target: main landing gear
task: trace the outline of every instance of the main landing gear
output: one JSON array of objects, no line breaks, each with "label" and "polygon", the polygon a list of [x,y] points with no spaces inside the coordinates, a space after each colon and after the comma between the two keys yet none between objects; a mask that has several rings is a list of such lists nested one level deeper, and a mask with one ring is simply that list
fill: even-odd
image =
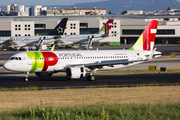
[{"label": "main landing gear", "polygon": [[27,72],[25,73],[24,82],[28,82],[28,78],[29,72]]},{"label": "main landing gear", "polygon": [[88,75],[87,78],[88,81],[94,81],[95,80],[95,76],[92,75],[92,73]]}]

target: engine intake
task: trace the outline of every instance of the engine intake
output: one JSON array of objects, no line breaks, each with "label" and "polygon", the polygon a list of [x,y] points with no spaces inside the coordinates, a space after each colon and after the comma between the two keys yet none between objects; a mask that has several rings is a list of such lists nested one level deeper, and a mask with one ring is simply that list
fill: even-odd
[{"label": "engine intake", "polygon": [[69,67],[71,68],[67,68],[66,71],[66,77],[70,79],[76,79],[85,77],[86,73],[86,72],[85,68],[81,67],[80,68],[78,67]]}]

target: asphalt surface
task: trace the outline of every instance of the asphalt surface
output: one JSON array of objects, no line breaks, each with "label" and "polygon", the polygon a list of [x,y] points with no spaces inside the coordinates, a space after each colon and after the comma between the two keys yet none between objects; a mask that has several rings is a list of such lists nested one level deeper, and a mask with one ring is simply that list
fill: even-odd
[{"label": "asphalt surface", "polygon": [[117,87],[121,87],[125,86],[129,87],[134,86],[141,84],[152,85],[152,84],[157,85],[166,85],[179,84],[180,73],[168,74],[164,74],[146,74],[126,75],[97,75],[95,81],[87,81],[86,78],[80,79],[66,80],[65,76],[59,76],[49,77],[39,78],[34,76],[30,77],[28,82],[23,82],[23,79],[24,77],[17,74],[10,76],[1,76],[0,79],[0,88],[2,87],[9,88],[13,88],[17,87],[20,88],[25,87],[36,86],[40,88],[38,89],[50,89],[48,88],[54,89],[58,89],[70,87],[71,88],[85,88],[89,86],[96,86],[96,87],[100,86]]},{"label": "asphalt surface", "polygon": [[[65,76],[59,76],[45,77],[41,78],[33,76],[29,76],[29,80],[30,81],[26,82],[23,81],[24,75],[23,73],[19,73],[11,72],[4,70],[1,65],[0,68],[0,87],[13,88],[17,87],[20,88],[24,87],[35,86],[39,87],[39,89],[51,88],[52,89],[59,89],[68,87],[75,88],[85,88],[89,86],[103,86],[114,87],[131,86],[135,86],[138,84],[144,84],[148,85],[153,83],[155,84],[166,85],[179,84],[180,73],[169,74],[163,73],[165,74],[147,74],[127,75],[96,75],[96,80],[94,81],[87,81],[86,78],[81,79],[67,80],[66,80]],[[147,62],[130,67],[122,69],[122,70],[137,69],[147,69],[148,66],[157,66],[157,68],[164,67],[180,67],[180,58],[170,58],[166,59],[158,59]],[[180,44],[175,44],[177,45],[154,45],[156,46],[158,51],[160,51],[165,55],[175,54],[179,55],[180,53]],[[6,60],[11,56],[20,51],[0,51],[0,60]],[[108,47],[101,47],[98,49],[121,49],[125,48],[126,49],[132,47],[129,45],[125,45],[127,46],[122,45],[124,46]]]}]

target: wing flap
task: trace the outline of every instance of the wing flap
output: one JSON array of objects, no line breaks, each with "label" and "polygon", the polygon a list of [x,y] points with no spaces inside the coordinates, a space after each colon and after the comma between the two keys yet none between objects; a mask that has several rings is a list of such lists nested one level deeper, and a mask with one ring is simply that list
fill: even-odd
[{"label": "wing flap", "polygon": [[120,64],[124,64],[124,65],[135,62],[139,62],[142,60],[134,60],[128,61],[128,59],[124,59],[122,60],[116,60],[102,61],[98,61],[93,63],[83,64],[75,64],[71,65],[71,64],[68,65],[64,68],[73,67],[89,67],[87,68],[95,67],[110,66]]}]

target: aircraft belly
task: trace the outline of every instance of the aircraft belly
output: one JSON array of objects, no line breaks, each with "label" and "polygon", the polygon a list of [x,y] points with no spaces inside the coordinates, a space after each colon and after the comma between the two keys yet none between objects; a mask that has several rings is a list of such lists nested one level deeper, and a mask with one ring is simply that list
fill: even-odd
[{"label": "aircraft belly", "polygon": [[49,66],[47,70],[45,71],[54,71],[54,66]]}]

